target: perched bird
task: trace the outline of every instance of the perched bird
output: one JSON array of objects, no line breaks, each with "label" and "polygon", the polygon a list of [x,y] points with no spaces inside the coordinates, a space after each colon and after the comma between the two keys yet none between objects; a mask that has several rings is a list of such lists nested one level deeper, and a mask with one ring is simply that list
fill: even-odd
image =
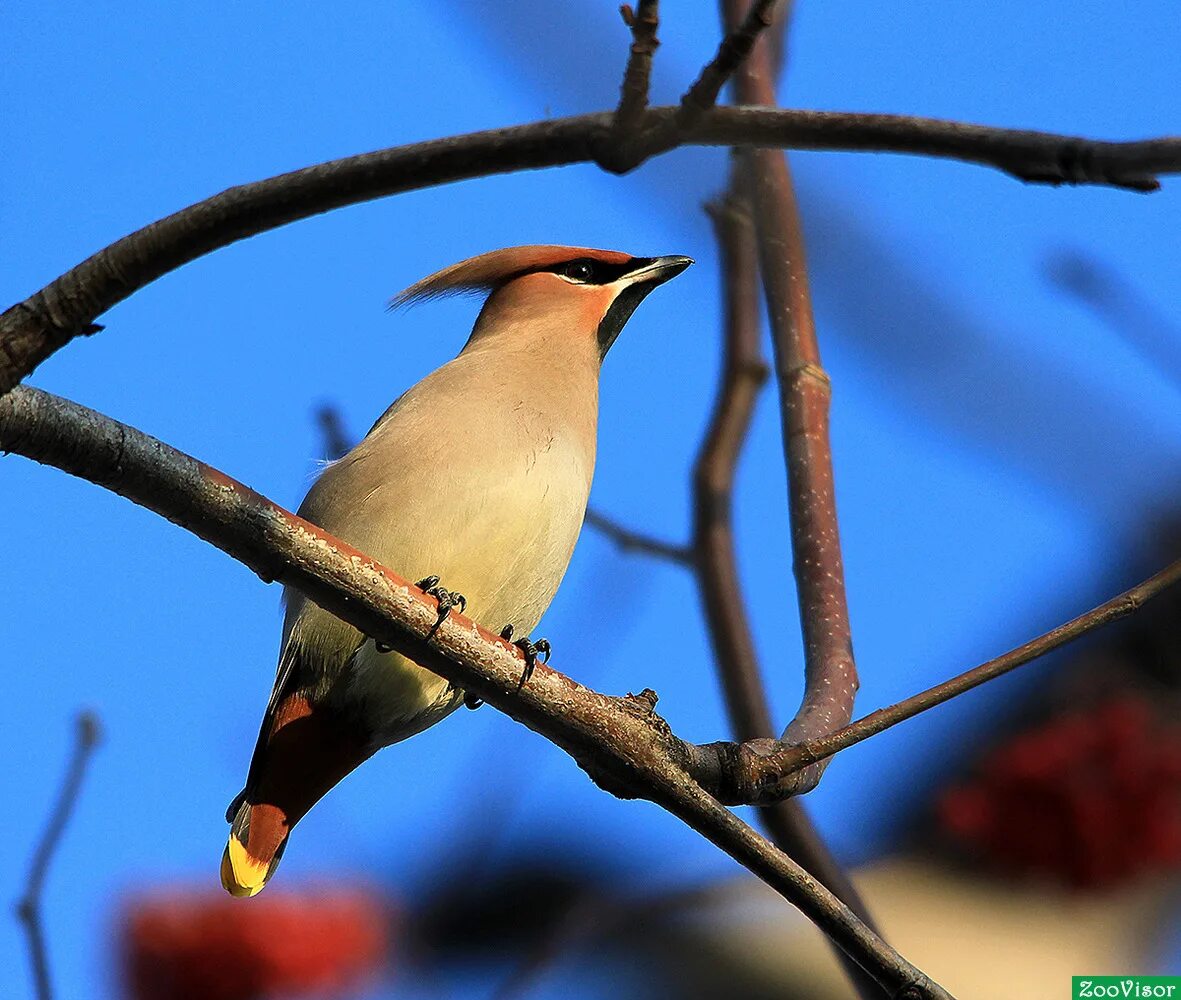
[{"label": "perched bird", "polygon": [[[693,263],[687,256],[640,258],[617,252],[558,246],[525,246],[494,251],[453,265],[409,287],[391,303],[396,306],[458,292],[487,292],[486,300],[461,354],[400,395],[358,445],[322,473],[298,513],[436,595],[441,616],[457,605],[486,627],[529,635],[552,599],[568,565],[583,522],[595,458],[600,363],[636,307],[649,292]],[[232,825],[221,868],[222,885],[234,896],[256,895],[274,873],[292,828],[331,787],[379,749],[414,735],[445,717],[464,702],[464,693],[427,669],[383,647],[288,587],[277,678],[267,707],[244,788],[226,814]],[[518,640],[528,662],[549,644]]]}]

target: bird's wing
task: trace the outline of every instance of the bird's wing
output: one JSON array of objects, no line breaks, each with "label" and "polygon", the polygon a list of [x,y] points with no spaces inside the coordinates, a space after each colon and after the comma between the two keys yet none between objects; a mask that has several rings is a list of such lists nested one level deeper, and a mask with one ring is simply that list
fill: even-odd
[{"label": "bird's wing", "polygon": [[263,716],[244,787],[232,801],[227,810],[227,822],[231,822],[248,793],[256,786],[264,750],[272,730],[278,708],[293,689],[292,680],[296,676],[301,654],[297,642],[288,641],[284,646],[279,661],[276,678]]}]

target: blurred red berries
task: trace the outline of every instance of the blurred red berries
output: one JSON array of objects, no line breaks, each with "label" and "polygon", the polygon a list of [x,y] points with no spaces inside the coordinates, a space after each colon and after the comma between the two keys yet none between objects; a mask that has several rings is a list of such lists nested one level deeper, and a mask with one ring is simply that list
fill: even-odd
[{"label": "blurred red berries", "polygon": [[199,891],[178,890],[133,902],[127,909],[121,933],[127,993],[134,1000],[254,1000],[276,996],[339,996],[378,975],[386,964],[393,931],[390,908],[381,898],[358,889],[292,892],[272,889],[266,895],[246,901]]},{"label": "blurred red berries", "polygon": [[1109,886],[1152,872],[1181,866],[1181,730],[1163,725],[1145,696],[1124,695],[1087,711],[1073,711],[1023,733],[985,757],[970,780],[944,793],[937,805],[939,828],[961,849],[1012,875],[1042,875],[1082,888]]}]

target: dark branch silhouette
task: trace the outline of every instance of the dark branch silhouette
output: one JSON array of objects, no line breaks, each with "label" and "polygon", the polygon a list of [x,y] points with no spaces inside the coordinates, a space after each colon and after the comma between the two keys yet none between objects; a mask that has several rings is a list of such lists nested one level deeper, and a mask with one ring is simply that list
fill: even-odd
[{"label": "dark branch silhouette", "polygon": [[621,96],[613,124],[623,143],[636,134],[649,101],[649,84],[654,53],[660,44],[657,35],[659,25],[658,0],[639,0],[635,10],[625,3],[621,8],[621,14],[632,35],[632,42],[621,90]]},{"label": "dark branch silhouette", "polygon": [[[615,150],[614,113],[597,113],[429,141],[331,161],[229,189],[140,229],[100,251],[0,315],[0,395],[7,391],[73,338],[100,331],[96,318],[157,278],[217,249],[295,221],[341,207],[412,190],[501,173],[599,160],[600,152]],[[951,158],[993,166],[1024,180],[1058,184],[1103,184],[1143,191],[1159,188],[1155,174],[1181,171],[1181,137],[1129,142],[1104,142],[1040,132],[1002,129],[906,116],[741,108],[711,108],[677,143],[683,145],[787,147],[797,149],[896,152]],[[646,132],[676,117],[677,107],[647,109],[639,127]]]},{"label": "dark branch silhouette", "polygon": [[692,550],[687,546],[664,541],[643,533],[629,529],[613,519],[592,508],[588,508],[584,522],[611,541],[623,552],[641,554],[670,561],[679,565],[692,566],[694,556]]},{"label": "dark branch silhouette", "polygon": [[346,430],[339,410],[335,405],[324,403],[316,409],[316,419],[321,435],[321,454],[325,461],[335,461],[343,457],[353,446],[353,440]]},{"label": "dark branch silhouette", "polygon": [[1078,251],[1059,251],[1046,259],[1044,273],[1051,284],[1096,315],[1148,364],[1177,387],[1181,387],[1181,330],[1168,316],[1132,279],[1095,257]]},{"label": "dark branch silhouette", "polygon": [[18,917],[26,930],[37,1000],[52,1000],[53,990],[49,967],[47,947],[41,912],[42,893],[49,869],[77,803],[90,759],[101,740],[101,728],[97,716],[89,712],[81,712],[76,721],[75,742],[68,769],[32,860],[23,895],[16,908]]}]

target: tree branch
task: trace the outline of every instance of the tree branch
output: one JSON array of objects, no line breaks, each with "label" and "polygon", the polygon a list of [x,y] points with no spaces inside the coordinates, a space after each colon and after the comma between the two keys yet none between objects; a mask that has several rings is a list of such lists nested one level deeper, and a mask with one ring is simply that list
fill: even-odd
[{"label": "tree branch", "polygon": [[[717,397],[693,472],[694,518],[692,546],[675,546],[627,528],[590,510],[586,522],[617,543],[621,549],[681,563],[694,573],[734,735],[739,741],[766,740],[774,730],[750,630],[734,552],[731,515],[734,474],[759,391],[769,374],[759,350],[759,299],[757,253],[748,208],[735,197],[732,186],[729,196],[706,207],[715,225],[720,249],[726,317],[723,340],[723,367]],[[855,889],[814,828],[801,803],[785,799],[760,808],[760,818],[773,843],[793,857],[844,901],[869,926],[873,926]],[[864,997],[880,995],[868,977],[856,984]]]},{"label": "tree branch", "polygon": [[[598,113],[418,143],[332,161],[229,189],[158,221],[108,246],[0,316],[0,396],[72,338],[97,331],[96,318],[157,278],[197,258],[239,240],[329,210],[403,192],[482,176],[597,160],[601,151],[613,147],[613,114]],[[952,158],[996,167],[1029,182],[1103,184],[1145,191],[1159,187],[1154,174],[1181,172],[1181,137],[1119,143],[902,116],[739,108],[713,108],[676,143],[680,145],[759,146],[822,150],[897,152]],[[646,131],[676,116],[676,107],[646,110],[640,126]]]},{"label": "tree branch", "polygon": [[[830,381],[822,367],[813,320],[801,224],[787,159],[780,151],[744,149],[738,158],[744,187],[752,202],[763,284],[772,336],[788,485],[793,564],[804,645],[805,688],[801,706],[781,738],[792,744],[826,734],[850,722],[858,684],[845,592],[829,434]],[[735,80],[736,95],[742,103],[775,105],[775,76],[766,45],[759,45],[739,70]],[[816,786],[826,765],[818,763],[794,775],[801,793]],[[743,0],[723,0],[727,23],[734,24],[739,18]]]},{"label": "tree branch", "polygon": [[769,373],[758,346],[760,325],[757,260],[748,206],[735,198],[732,185],[731,194],[707,207],[719,244],[725,314],[722,371],[712,414],[693,469],[693,547],[700,568],[698,583],[716,663],[722,681],[732,731],[739,740],[769,737],[774,731],[752,637],[734,551],[732,499],[737,462],[748,432],[758,395]]},{"label": "tree branch", "polygon": [[89,712],[81,712],[77,718],[74,749],[66,775],[35,852],[22,897],[16,907],[18,918],[25,927],[38,1000],[52,1000],[53,993],[46,942],[41,913],[42,893],[49,869],[78,800],[88,764],[101,739],[101,728],[97,717]]},{"label": "tree branch", "polygon": [[688,773],[700,769],[698,749],[678,739],[654,710],[654,693],[615,698],[595,693],[539,662],[528,685],[517,687],[523,665],[520,651],[459,613],[438,621],[436,601],[375,561],[218,471],[142,433],[78,405],[27,387],[19,387],[0,400],[0,449],[16,452],[100,484],[168,518],[244,563],[266,581],[278,580],[296,587],[331,614],[491,704],[561,747],[603,788],[623,798],[646,798],[673,813],[797,906],[892,995],[945,999],[948,994],[897,954],[821,884],[724,807]]},{"label": "tree branch", "polygon": [[735,21],[721,44],[715,57],[681,99],[677,114],[674,119],[675,132],[687,132],[709,110],[715,106],[722,89],[728,81],[745,63],[759,39],[772,24],[774,10],[780,0],[753,0],[744,18]]},{"label": "tree branch", "polygon": [[721,42],[715,56],[681,98],[675,115],[645,131],[638,128],[634,118],[631,136],[622,136],[609,158],[600,157],[599,164],[615,172],[625,172],[655,155],[679,145],[680,137],[686,135],[703,116],[716,105],[718,97],[725,84],[747,57],[760,36],[772,24],[772,13],[779,0],[754,0],[745,18],[731,29]]},{"label": "tree branch", "polygon": [[660,43],[657,34],[659,23],[659,0],[639,0],[635,12],[627,3],[620,7],[620,12],[632,35],[629,58],[621,88],[621,98],[612,124],[622,139],[636,134],[644,112],[648,108],[650,76],[654,54]]},{"label": "tree branch", "polygon": [[1134,613],[1146,602],[1181,580],[1181,558],[1150,578],[1107,602],[1034,639],[951,679],[886,708],[880,709],[832,733],[783,750],[773,766],[792,771],[811,765],[938,705],[1045,655],[1093,630]]},{"label": "tree branch", "polygon": [[[737,462],[749,429],[757,397],[769,373],[761,355],[757,250],[748,205],[739,195],[740,175],[734,171],[726,198],[706,207],[714,224],[720,252],[726,317],[723,340],[723,368],[713,412],[694,467],[694,568],[734,736],[739,742],[770,737],[774,728],[751,633],[735,555],[732,520],[732,500]],[[770,839],[828,887],[871,929],[874,925],[865,904],[815,828],[802,803],[786,799],[760,808],[759,818]],[[858,995],[867,999],[881,995],[873,980],[839,951]]]},{"label": "tree branch", "polygon": [[642,554],[692,568],[694,556],[690,547],[664,541],[631,529],[589,507],[585,516],[585,522],[615,544],[622,552]]},{"label": "tree branch", "polygon": [[[769,199],[748,168],[753,157],[785,158],[768,150],[735,156],[730,185],[731,211],[715,218],[729,282],[726,374],[716,414],[717,432],[706,439],[697,470],[698,493],[696,539],[709,555],[700,557],[699,579],[704,599],[730,612],[720,611],[719,636],[730,632],[731,654],[719,660],[736,737],[742,742],[770,737],[774,731],[764,685],[754,655],[735,564],[729,499],[738,457],[761,381],[755,372],[764,365],[759,349],[758,290],[761,269],[778,361],[786,345],[799,339],[798,323],[775,313],[775,279],[767,273],[770,267],[793,283],[809,335],[811,312],[802,243],[795,218],[793,246],[776,247],[774,226],[764,218],[754,225],[748,214],[753,203],[765,208]],[[828,849],[801,803],[785,800],[761,808],[760,816],[776,845],[798,858],[872,927],[872,918],[848,876]],[[750,93],[762,103],[773,104],[790,20],[782,7],[777,31],[766,31],[742,64],[734,86],[740,100]],[[810,702],[825,705],[827,676],[806,657],[805,697],[789,733],[805,718],[821,721],[819,712],[808,712]],[[808,519],[809,510],[800,508],[790,459],[788,463],[793,549],[798,567],[801,558],[799,514]],[[856,994],[869,1000],[881,993],[858,966],[839,953]],[[796,215],[791,179],[776,188],[771,177],[770,200],[790,222]],[[723,21],[733,28],[742,13],[737,0],[721,0]],[[801,612],[817,594],[802,586],[796,572]],[[806,791],[820,779],[820,769],[800,776],[800,790]],[[768,251],[787,251],[787,260],[768,262]],[[788,456],[792,453],[786,420],[783,437]],[[725,588],[708,596],[719,580],[729,581]],[[744,24],[760,13],[753,3]],[[745,217],[734,210],[737,202],[744,206]],[[780,382],[781,400],[786,400],[785,386]],[[803,615],[808,653],[807,616]],[[836,547],[837,569],[840,565],[839,543]],[[725,505],[712,499],[724,495]],[[835,536],[835,508],[831,524]]]}]

